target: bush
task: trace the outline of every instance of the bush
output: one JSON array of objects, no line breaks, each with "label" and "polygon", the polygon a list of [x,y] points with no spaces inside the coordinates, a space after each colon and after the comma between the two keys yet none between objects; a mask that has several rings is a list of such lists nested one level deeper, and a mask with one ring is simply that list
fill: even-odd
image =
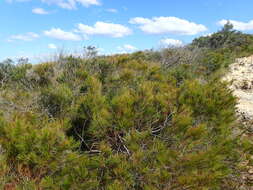
[{"label": "bush", "polygon": [[[229,36],[233,34],[236,39],[239,34],[228,29],[219,32],[218,39],[221,33],[227,35],[226,40],[214,41],[215,49],[208,47],[213,41],[203,37],[203,49],[197,49],[190,47],[163,50],[162,53],[151,51],[120,55],[89,58],[62,57],[58,63],[48,63],[34,66],[28,71],[22,69],[17,72],[17,78],[25,73],[28,79],[31,70],[35,80],[31,80],[37,88],[33,88],[28,91],[22,86],[17,90],[16,85],[7,85],[3,87],[3,92],[13,101],[8,105],[13,107],[11,113],[5,106],[3,110],[7,112],[5,118],[0,117],[0,143],[3,149],[0,159],[0,188],[35,189],[78,189],[103,190],[130,189],[143,190],[150,189],[154,190],[179,189],[206,190],[239,189],[240,185],[237,181],[239,157],[243,151],[252,152],[252,142],[243,141],[240,146],[233,130],[236,126],[235,108],[236,100],[226,85],[218,80],[217,74],[230,63],[233,57],[249,52],[251,48],[243,45],[236,50]],[[20,100],[23,105],[28,104],[32,109],[20,109]],[[13,65],[8,65],[7,71],[12,70]],[[16,80],[8,84],[19,84]],[[31,114],[28,110],[36,113]],[[197,50],[198,54],[194,55]]]},{"label": "bush", "polygon": [[207,75],[211,75],[212,74],[220,69],[225,66],[225,61],[224,57],[221,53],[217,53],[212,51],[207,51],[204,56],[201,60],[200,66],[201,64],[202,68],[204,68],[203,72]]},{"label": "bush", "polygon": [[60,85],[55,88],[50,87],[42,90],[39,99],[40,99],[39,102],[41,106],[42,109],[48,113],[48,115],[54,117],[58,116],[68,110],[71,105],[71,104],[73,97],[72,91],[65,85]]},{"label": "bush", "polygon": [[12,73],[15,68],[15,66],[13,64],[12,60],[8,59],[8,60],[3,61],[5,62],[0,63],[0,79],[2,83],[2,84],[6,82],[11,79],[11,77]]},{"label": "bush", "polygon": [[12,119],[12,121],[6,122],[2,117],[0,120],[0,142],[5,154],[1,155],[0,164],[5,168],[0,174],[1,178],[4,174],[5,177],[10,176],[4,180],[6,180],[5,184],[10,183],[17,184],[21,181],[20,185],[24,185],[25,181],[34,185],[40,181],[45,176],[52,172],[57,171],[61,164],[60,163],[64,164],[65,158],[70,151],[75,148],[76,144],[72,140],[65,137],[64,128],[65,123],[57,122],[49,123],[45,121],[38,121],[34,115],[23,115]]},{"label": "bush", "polygon": [[41,64],[34,66],[32,72],[34,72],[36,76],[37,75],[34,80],[41,86],[47,86],[52,82],[51,80],[54,73],[54,71],[52,63],[44,63],[42,64]]},{"label": "bush", "polygon": [[[131,60],[123,65],[131,73],[131,77],[125,77],[125,70],[118,67],[117,90],[112,93],[110,91],[113,84],[103,83],[95,76],[89,76],[85,82],[86,90],[82,97],[77,101],[77,108],[72,121],[72,128],[68,131],[69,135],[73,136],[82,143],[82,150],[86,152],[101,151],[100,155],[93,157],[99,160],[100,166],[98,170],[93,171],[99,176],[99,180],[95,181],[91,189],[147,189],[171,189],[192,187],[189,189],[220,189],[225,179],[232,173],[231,169],[238,160],[235,149],[236,141],[232,136],[231,126],[235,120],[235,99],[225,85],[216,81],[204,84],[194,80],[185,81],[179,88],[168,76],[166,72],[162,72],[162,67],[148,65],[137,72]],[[74,186],[85,187],[79,182],[73,182]],[[108,153],[101,148],[104,143],[107,147]],[[112,158],[116,163],[112,166],[108,163]],[[88,178],[83,184],[89,183],[90,178]],[[138,72],[143,73],[138,76]],[[54,183],[59,184],[59,181]],[[124,166],[118,165],[120,163]]]},{"label": "bush", "polygon": [[233,29],[233,25],[232,25],[228,22],[221,30],[211,35],[198,38],[194,39],[191,45],[189,46],[193,47],[214,49],[220,49],[225,48],[229,49],[234,52],[239,53],[239,54],[245,51],[248,51],[248,47],[252,47],[253,37],[252,35],[248,34],[244,34],[238,31],[234,30]]}]

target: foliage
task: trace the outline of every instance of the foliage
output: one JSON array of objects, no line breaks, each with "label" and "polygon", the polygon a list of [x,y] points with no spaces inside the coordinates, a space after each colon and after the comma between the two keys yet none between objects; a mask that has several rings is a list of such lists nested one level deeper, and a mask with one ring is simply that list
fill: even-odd
[{"label": "foliage", "polygon": [[71,104],[73,96],[72,91],[65,85],[60,85],[55,88],[50,87],[42,90],[39,98],[40,98],[39,102],[42,108],[43,109],[51,116],[55,117],[59,115],[61,112],[63,115],[64,110],[68,109]]},{"label": "foliage", "polygon": [[223,49],[228,49],[240,55],[240,54],[245,52],[246,51],[252,51],[252,48],[253,36],[249,34],[244,34],[238,31],[234,30],[233,29],[233,25],[232,25],[228,22],[221,30],[208,36],[206,36],[194,39],[191,45],[193,47],[203,48],[218,49],[222,48]]},{"label": "foliage", "polygon": [[[233,130],[237,127],[235,112],[236,99],[225,83],[221,82],[217,74],[229,64],[236,55],[244,55],[250,52],[251,40],[248,45],[243,44],[235,49],[233,43],[241,38],[250,39],[250,36],[233,31],[230,25],[226,25],[217,35],[196,39],[191,45],[187,47],[154,51],[136,52],[132,54],[105,56],[87,55],[84,59],[71,56],[63,57],[57,62],[39,64],[30,66],[23,64],[16,66],[8,62],[0,65],[0,76],[6,74],[8,80],[4,80],[1,90],[1,98],[9,104],[0,106],[4,113],[0,118],[0,188],[4,189],[12,187],[18,189],[55,189],[126,190],[171,189],[180,190],[184,189],[205,190],[239,189],[237,178],[238,172],[239,154],[245,150],[252,153],[252,142],[244,141],[240,144]],[[212,39],[223,39],[226,33],[226,40],[217,41]],[[21,86],[20,79],[25,82]]]},{"label": "foliage", "polygon": [[[71,151],[76,145],[71,139],[65,137],[63,129],[66,124],[62,121],[55,122],[39,121],[35,115],[28,114],[23,116],[17,116],[7,123],[2,117],[0,123],[0,142],[5,154],[1,155],[1,164],[4,169],[1,173],[1,178],[4,174],[6,178],[5,184],[11,183],[23,186],[26,181],[34,185],[48,174],[57,170],[64,162],[67,152]],[[17,183],[21,180],[20,184]]]},{"label": "foliage", "polygon": [[52,63],[45,63],[41,64],[34,66],[34,76],[33,80],[35,80],[37,84],[39,84],[41,86],[46,86],[50,84],[51,82],[51,78],[53,75],[54,71]]}]

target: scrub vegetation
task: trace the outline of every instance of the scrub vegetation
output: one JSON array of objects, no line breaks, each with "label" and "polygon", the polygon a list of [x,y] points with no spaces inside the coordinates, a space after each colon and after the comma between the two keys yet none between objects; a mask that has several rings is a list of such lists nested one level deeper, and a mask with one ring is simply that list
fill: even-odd
[{"label": "scrub vegetation", "polygon": [[236,58],[253,54],[253,36],[233,30],[233,26],[228,23],[219,31],[209,36],[197,38],[187,46],[164,49],[157,51],[143,51],[127,54],[108,56],[98,56],[93,47],[84,48],[85,57],[62,56],[56,61],[33,65],[24,60],[15,63],[11,60],[6,60],[0,63],[0,146],[0,189],[77,190],[84,189],[93,190],[237,190],[241,185],[240,173],[242,169],[240,165],[244,157],[253,153],[253,146],[250,140],[241,136],[240,130],[241,124],[237,121],[235,108],[236,100],[227,84],[220,80],[229,65]]}]

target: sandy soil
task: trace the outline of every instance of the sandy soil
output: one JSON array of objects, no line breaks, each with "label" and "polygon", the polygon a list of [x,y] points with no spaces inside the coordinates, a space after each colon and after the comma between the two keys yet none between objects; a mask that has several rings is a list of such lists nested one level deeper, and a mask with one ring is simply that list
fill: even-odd
[{"label": "sandy soil", "polygon": [[235,63],[230,66],[230,72],[223,79],[227,81],[232,83],[231,84],[230,88],[232,89],[235,96],[238,97],[238,106],[237,104],[238,112],[245,118],[243,119],[252,120],[253,118],[253,56],[249,56],[251,57],[248,57],[237,59]]}]

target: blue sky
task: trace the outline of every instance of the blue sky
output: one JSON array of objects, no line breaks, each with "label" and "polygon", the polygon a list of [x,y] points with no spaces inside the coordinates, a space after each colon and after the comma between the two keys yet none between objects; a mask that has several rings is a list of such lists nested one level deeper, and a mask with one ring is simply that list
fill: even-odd
[{"label": "blue sky", "polygon": [[128,52],[145,49],[158,48],[171,45],[180,45],[188,43],[197,36],[206,35],[216,31],[224,24],[226,20],[231,20],[236,29],[249,33],[253,32],[253,16],[252,14],[253,0],[190,0],[157,0],[155,1],[149,0],[44,0],[0,0],[0,23],[1,27],[0,32],[0,61],[8,57],[15,58],[23,56],[28,57],[34,60],[38,57],[45,57],[63,49],[68,52],[80,52],[83,46],[92,45],[96,46],[102,54],[106,54]]}]

